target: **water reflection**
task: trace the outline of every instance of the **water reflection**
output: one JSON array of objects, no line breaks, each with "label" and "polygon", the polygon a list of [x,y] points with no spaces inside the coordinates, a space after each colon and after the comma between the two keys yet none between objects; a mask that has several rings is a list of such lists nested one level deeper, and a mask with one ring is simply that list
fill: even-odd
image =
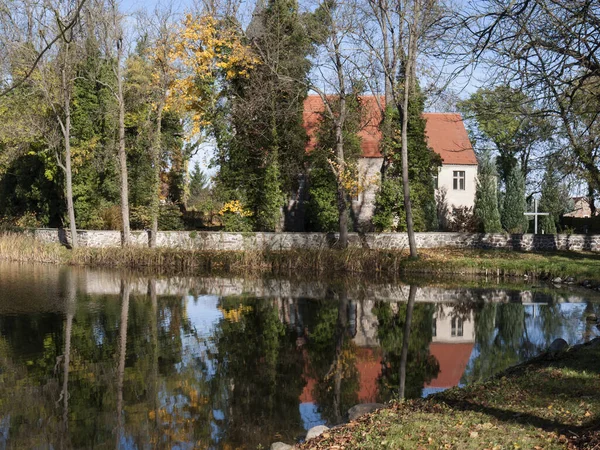
[{"label": "water reflection", "polygon": [[571,343],[588,340],[600,334],[597,328],[583,320],[588,313],[600,314],[600,303],[586,294],[475,289],[453,289],[391,285],[354,286],[350,285],[296,284],[287,281],[207,279],[155,279],[48,266],[1,266],[0,277],[0,448],[255,448],[277,440],[292,441],[316,424],[343,422],[347,409],[359,402],[381,402],[401,396],[416,397],[483,378],[542,351],[554,338],[563,337]]}]

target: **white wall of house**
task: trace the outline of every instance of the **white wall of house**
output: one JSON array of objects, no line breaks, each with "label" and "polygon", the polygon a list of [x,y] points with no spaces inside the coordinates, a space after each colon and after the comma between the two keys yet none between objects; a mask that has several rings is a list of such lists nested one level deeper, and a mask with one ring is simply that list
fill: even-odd
[{"label": "white wall of house", "polygon": [[[477,165],[442,165],[439,170],[437,187],[438,185],[437,195],[441,189],[446,189],[446,201],[449,208],[453,206],[459,207],[463,206],[468,207],[473,207],[475,198],[477,174]],[[464,174],[464,182],[459,182]]]},{"label": "white wall of house", "polygon": [[352,209],[359,226],[363,231],[368,231],[371,225],[371,220],[374,215],[376,195],[380,187],[381,173],[381,169],[383,162],[383,158],[359,158],[358,164],[359,182],[363,188],[357,197],[352,200]]}]

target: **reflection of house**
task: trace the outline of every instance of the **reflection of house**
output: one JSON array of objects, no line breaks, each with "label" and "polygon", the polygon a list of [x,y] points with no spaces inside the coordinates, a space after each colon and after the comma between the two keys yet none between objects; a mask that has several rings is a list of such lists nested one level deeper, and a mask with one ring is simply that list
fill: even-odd
[{"label": "reflection of house", "polygon": [[460,313],[452,306],[440,305],[433,319],[433,338],[429,348],[431,353],[438,361],[440,370],[437,377],[424,387],[436,389],[449,388],[458,385],[467,366],[473,349],[475,338],[474,322],[472,312]]},{"label": "reflection of house", "polygon": [[[443,162],[435,181],[438,192],[445,192],[445,201],[449,207],[454,206],[472,207],[474,202],[477,168],[477,160],[460,115],[455,113],[425,113],[427,142],[431,149],[440,155]],[[364,190],[352,201],[352,207],[359,224],[368,226],[374,211],[377,190],[383,158],[379,148],[382,137],[379,127],[381,120],[381,108],[375,96],[362,96],[364,107],[364,122],[359,133],[361,140],[362,156],[359,161],[359,182],[364,185]],[[304,124],[309,137],[307,151],[312,151],[316,145],[316,136],[324,105],[319,95],[309,95],[304,104]]]},{"label": "reflection of house", "polygon": [[572,197],[573,205],[573,211],[572,211],[563,215],[566,217],[587,218],[591,217],[591,210],[589,200],[587,197]]}]

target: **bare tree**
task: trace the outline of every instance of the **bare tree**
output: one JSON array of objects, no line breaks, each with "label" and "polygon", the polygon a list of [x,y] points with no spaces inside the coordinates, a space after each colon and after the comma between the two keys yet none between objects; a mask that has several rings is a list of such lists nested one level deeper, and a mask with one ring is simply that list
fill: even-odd
[{"label": "bare tree", "polygon": [[[408,174],[408,111],[410,98],[414,94],[418,80],[417,66],[422,58],[440,48],[440,43],[448,41],[445,36],[453,32],[446,20],[446,5],[440,0],[367,0],[359,3],[362,18],[356,40],[369,64],[363,65],[372,71],[373,76],[366,79],[372,92],[380,92],[380,85],[382,81],[384,94],[383,99],[376,97],[384,118],[384,134],[391,138],[392,130],[385,109],[392,107],[397,110],[401,121],[401,150],[402,180],[407,229],[411,257],[418,257],[414,231]],[[381,173],[384,177],[387,162],[384,154],[384,166]],[[444,62],[438,58],[436,65],[440,66]]]},{"label": "bare tree", "polygon": [[122,246],[128,246],[130,242],[129,197],[127,159],[125,136],[125,104],[123,84],[124,80],[125,35],[123,24],[123,16],[120,11],[118,0],[99,0],[93,12],[93,19],[98,25],[103,43],[105,58],[112,64],[115,84],[102,84],[109,89],[116,100],[118,105],[118,113],[117,154],[120,176],[119,176],[121,208]]},{"label": "bare tree", "polygon": [[[58,29],[51,39],[44,39],[44,45],[40,50],[36,52],[36,56],[20,78],[3,83],[8,85],[0,91],[0,97],[8,94],[20,86],[30,78],[46,54],[51,51],[54,45],[64,39],[67,34],[72,34],[72,30],[77,23],[86,0],[79,0],[73,13],[69,15],[68,19],[57,15],[56,19],[59,24]],[[8,2],[0,7],[0,33],[8,40],[0,42],[0,48],[5,48],[10,40],[9,35],[14,34],[11,30],[19,27],[19,22],[18,18],[19,13],[23,13],[26,18],[26,34],[29,42],[31,42],[34,19],[34,12],[39,6],[34,2],[25,1],[20,4],[13,4],[9,6]],[[6,55],[9,52],[1,52]]]},{"label": "bare tree", "polygon": [[153,88],[155,100],[155,124],[150,152],[153,170],[153,191],[151,199],[151,233],[149,247],[155,247],[158,228],[158,221],[160,202],[160,186],[162,139],[162,127],[163,113],[171,94],[171,88],[176,76],[176,71],[173,58],[176,28],[175,23],[175,17],[171,4],[161,8],[157,6],[152,16],[142,16],[140,22],[149,34],[151,40],[150,49],[150,59],[157,78],[156,84]]},{"label": "bare tree", "polygon": [[596,190],[600,189],[600,139],[598,135],[600,116],[598,106],[600,98],[600,10],[596,0],[487,0],[482,2],[473,2],[464,22],[472,32],[473,41],[471,49],[479,61],[494,69],[494,75],[501,77],[512,87],[523,91],[541,105],[541,110],[562,125],[565,150],[573,155],[582,169],[585,178]]},{"label": "bare tree", "polygon": [[323,35],[314,39],[322,43],[314,63],[316,70],[315,76],[308,83],[309,88],[318,93],[324,105],[324,113],[333,125],[335,136],[335,146],[332,150],[334,158],[328,161],[336,179],[337,191],[336,195],[339,218],[339,237],[338,246],[346,249],[348,240],[348,193],[344,180],[347,176],[349,168],[346,161],[344,134],[349,113],[348,106],[348,101],[351,96],[356,94],[355,86],[361,84],[362,73],[356,70],[355,52],[351,45],[351,37],[356,31],[357,27],[355,9],[355,5],[350,2],[339,1],[320,4],[325,21],[324,29],[318,30]]},{"label": "bare tree", "polygon": [[[50,147],[54,147],[57,163],[65,174],[65,190],[69,223],[71,235],[71,245],[74,249],[78,246],[72,182],[71,133],[71,103],[74,80],[76,75],[75,68],[81,55],[79,44],[81,37],[81,28],[77,26],[82,7],[81,1],[48,1],[39,7],[24,1],[22,5],[26,13],[24,22],[13,25],[24,27],[27,31],[13,30],[13,39],[17,40],[10,45],[10,57],[14,57],[12,64],[26,66],[24,78],[12,84],[6,94],[18,87],[27,79],[30,86],[43,97],[45,105],[51,112],[60,131],[61,140],[46,139]],[[20,114],[20,120],[29,115],[37,117],[37,121],[43,121],[43,112],[27,107],[28,111]],[[45,38],[49,36],[57,36],[50,42]],[[4,17],[4,27],[9,27]],[[33,73],[39,75],[30,79]],[[27,61],[33,57],[33,63]]]}]

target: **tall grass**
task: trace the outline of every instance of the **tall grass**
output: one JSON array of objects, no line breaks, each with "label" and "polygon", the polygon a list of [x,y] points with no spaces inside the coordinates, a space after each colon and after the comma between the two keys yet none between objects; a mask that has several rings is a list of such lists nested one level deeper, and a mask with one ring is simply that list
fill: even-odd
[{"label": "tall grass", "polygon": [[9,232],[2,232],[0,235],[0,260],[46,263],[63,263],[67,261],[69,256],[69,250],[58,244],[46,244],[37,240],[31,235],[25,233]]},{"label": "tall grass", "polygon": [[570,252],[530,253],[502,250],[437,249],[420,249],[420,258],[415,260],[408,258],[406,253],[396,250],[375,250],[359,248],[349,248],[344,250],[328,249],[297,249],[281,251],[209,251],[162,248],[153,249],[136,247],[124,248],[81,248],[69,250],[58,244],[43,244],[30,235],[12,232],[0,233],[0,260],[6,260],[134,269],[146,269],[167,274],[196,274],[224,272],[242,274],[269,274],[305,277],[309,276],[352,275],[394,277],[400,274],[431,274],[478,275],[499,276],[504,278],[528,276],[543,278],[565,277],[572,276],[580,280],[587,279],[600,283],[600,254]]}]

